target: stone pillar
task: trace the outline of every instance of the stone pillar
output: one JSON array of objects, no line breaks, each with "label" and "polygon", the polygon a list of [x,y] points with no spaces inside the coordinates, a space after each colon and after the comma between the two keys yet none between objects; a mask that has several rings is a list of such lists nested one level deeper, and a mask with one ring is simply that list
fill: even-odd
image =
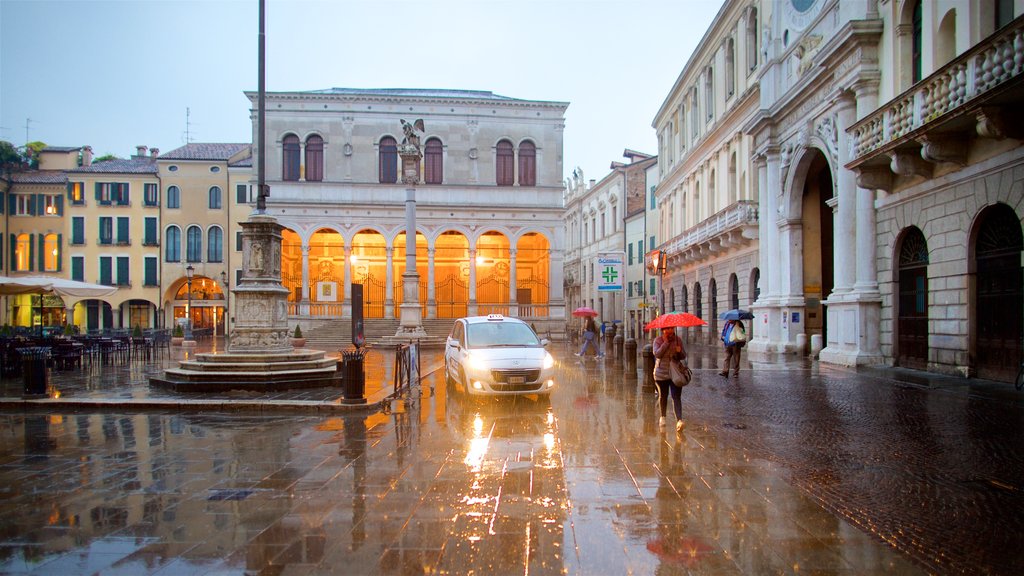
[{"label": "stone pillar", "polygon": [[344,317],[351,318],[352,280],[352,266],[351,261],[352,249],[349,245],[344,247],[344,280],[342,313]]},{"label": "stone pillar", "polygon": [[309,316],[309,310],[311,287],[309,269],[309,261],[310,245],[305,243],[301,246],[302,260],[302,289],[301,297],[297,301],[299,311],[300,315]]},{"label": "stone pillar", "polygon": [[[860,217],[857,204],[856,174],[852,171],[841,167],[850,161],[850,139],[846,130],[856,122],[856,105],[853,97],[845,93],[837,102],[839,165],[836,177],[838,204],[835,211],[834,226],[834,292],[838,294],[849,292],[853,287],[855,261],[859,259],[859,247],[855,235],[855,225]],[[823,294],[822,299],[831,297],[827,294]]]},{"label": "stone pillar", "polygon": [[477,315],[476,288],[476,249],[472,247],[469,251],[469,284],[468,289],[469,298],[467,315],[471,316]]},{"label": "stone pillar", "polygon": [[509,314],[514,317],[520,316],[517,297],[517,249],[510,249],[509,292]]},{"label": "stone pillar", "polygon": [[241,280],[231,290],[235,297],[236,320],[228,350],[232,353],[289,353],[292,349],[289,337],[286,302],[289,291],[281,284],[281,232],[283,228],[273,217],[264,213],[254,212],[247,221],[241,222],[243,261]]},{"label": "stone pillar", "polygon": [[[416,264],[416,186],[419,182],[420,161],[422,157],[418,145],[418,138],[409,137],[407,124],[407,138],[399,148],[399,153],[402,163],[402,181],[407,185],[405,206],[406,228],[406,266],[403,275],[403,301],[400,307],[400,325],[394,337],[411,341],[428,337],[422,325],[422,308],[419,298],[418,288],[419,276]],[[418,124],[422,131],[422,121]]]},{"label": "stone pillar", "polygon": [[436,249],[433,247],[428,247],[428,277],[427,282],[428,286],[427,301],[427,317],[432,319],[437,317],[436,295],[435,278],[435,255]]},{"label": "stone pillar", "polygon": [[384,318],[394,318],[394,305],[393,292],[394,288],[393,259],[393,247],[389,245],[386,249],[385,299],[384,306]]}]

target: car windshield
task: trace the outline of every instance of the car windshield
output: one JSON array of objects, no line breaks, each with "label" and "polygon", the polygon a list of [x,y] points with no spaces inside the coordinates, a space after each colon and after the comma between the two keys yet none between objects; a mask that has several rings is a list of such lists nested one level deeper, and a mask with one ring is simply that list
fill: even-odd
[{"label": "car windshield", "polygon": [[487,322],[467,325],[467,346],[471,348],[530,346],[539,346],[540,343],[536,335],[530,327],[524,324],[516,322]]}]

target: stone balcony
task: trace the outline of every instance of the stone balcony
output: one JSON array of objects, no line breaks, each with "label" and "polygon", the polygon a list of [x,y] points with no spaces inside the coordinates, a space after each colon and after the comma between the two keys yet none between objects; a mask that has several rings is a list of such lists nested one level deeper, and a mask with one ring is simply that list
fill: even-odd
[{"label": "stone balcony", "polygon": [[1021,137],[1022,115],[1019,109],[1024,95],[1024,16],[1018,18],[916,85],[850,127],[853,160],[845,166],[858,172],[858,187],[890,191],[903,180],[917,177],[932,178],[937,164],[966,165],[971,141],[976,137],[996,139]]},{"label": "stone balcony", "polygon": [[666,242],[661,248],[667,256],[667,268],[672,269],[718,256],[736,248],[749,245],[758,239],[759,213],[758,202],[750,200],[743,200],[729,206]]}]

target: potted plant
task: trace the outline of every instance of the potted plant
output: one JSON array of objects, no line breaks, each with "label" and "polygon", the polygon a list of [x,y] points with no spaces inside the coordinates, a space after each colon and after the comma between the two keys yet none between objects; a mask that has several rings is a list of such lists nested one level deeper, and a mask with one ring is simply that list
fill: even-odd
[{"label": "potted plant", "polygon": [[70,336],[74,335],[74,325],[69,323],[64,326],[63,334],[70,337]]},{"label": "potted plant", "polygon": [[172,332],[171,344],[175,346],[182,346],[184,339],[184,332],[181,325],[175,325]]},{"label": "potted plant", "polygon": [[143,338],[143,333],[141,329],[140,325],[136,324],[132,331],[131,336],[133,340],[139,340]]},{"label": "potted plant", "polygon": [[294,348],[301,348],[305,346],[306,340],[303,336],[299,324],[295,328],[292,339],[291,338],[291,343]]}]

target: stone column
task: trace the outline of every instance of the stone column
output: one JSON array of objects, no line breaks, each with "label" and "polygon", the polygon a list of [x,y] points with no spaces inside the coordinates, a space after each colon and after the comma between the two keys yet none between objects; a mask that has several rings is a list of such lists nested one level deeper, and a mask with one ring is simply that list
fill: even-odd
[{"label": "stone column", "polygon": [[510,249],[509,276],[509,314],[514,317],[519,317],[519,312],[517,294],[517,249]]},{"label": "stone column", "polygon": [[310,287],[309,261],[310,245],[305,243],[301,246],[302,260],[302,292],[301,297],[297,302],[300,314],[307,317],[309,313],[310,295]]},{"label": "stone column", "polygon": [[351,261],[352,249],[349,245],[344,247],[344,280],[342,313],[344,317],[351,318],[352,280],[352,268]]},{"label": "stone column", "polygon": [[433,247],[428,247],[428,277],[427,281],[428,285],[427,302],[427,318],[437,318],[435,277],[435,255],[436,249]]},{"label": "stone column", "polygon": [[[416,257],[416,191],[415,186],[419,183],[421,154],[418,143],[418,137],[410,136],[410,125],[406,124],[407,137],[399,149],[402,165],[402,182],[407,185],[405,206],[406,234],[406,266],[403,275],[403,301],[400,307],[400,325],[395,335],[396,338],[412,341],[428,337],[422,325],[422,306],[419,300],[418,284],[419,280]],[[423,123],[417,120],[420,131]]]},{"label": "stone column", "polygon": [[243,266],[241,279],[233,289],[236,314],[228,351],[234,353],[257,353],[262,354],[289,353],[292,349],[288,332],[287,310],[286,301],[289,291],[281,284],[281,232],[283,228],[273,217],[264,213],[254,212],[247,221],[241,223],[242,235]]},{"label": "stone column", "polygon": [[[859,246],[856,241],[855,224],[861,218],[857,206],[857,189],[855,172],[841,167],[850,161],[850,140],[846,130],[856,122],[856,103],[851,95],[845,94],[837,101],[838,137],[838,171],[836,177],[838,204],[835,214],[834,235],[834,292],[838,294],[849,292],[853,287],[855,262],[859,259]],[[827,294],[823,294],[822,299],[831,297]]]},{"label": "stone column", "polygon": [[386,318],[394,318],[394,303],[393,292],[394,288],[393,271],[393,245],[386,248],[386,262],[384,316]]},{"label": "stone column", "polygon": [[467,315],[472,316],[477,315],[476,288],[476,249],[472,247],[469,251],[469,295],[468,310]]}]

